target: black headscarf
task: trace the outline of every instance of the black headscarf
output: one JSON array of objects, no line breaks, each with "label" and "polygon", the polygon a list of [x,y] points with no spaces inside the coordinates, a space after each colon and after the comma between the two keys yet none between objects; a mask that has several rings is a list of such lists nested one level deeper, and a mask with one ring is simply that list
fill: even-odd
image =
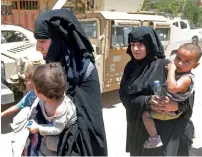
[{"label": "black headscarf", "polygon": [[[64,130],[60,135],[60,139],[58,145],[57,156],[107,156],[107,148],[105,130],[102,113],[101,95],[98,74],[97,70],[95,66],[95,61],[92,53],[93,49],[81,25],[76,18],[73,13],[67,9],[61,9],[59,10],[54,10],[48,11],[40,15],[37,19],[35,23],[35,28],[34,35],[36,39],[51,39],[51,44],[48,52],[46,58],[45,58],[47,62],[53,61],[57,62],[61,62],[63,66],[67,76],[67,90],[66,94],[71,97],[76,107],[77,113],[77,121],[72,127],[67,130]],[[41,119],[39,116],[35,118]]]},{"label": "black headscarf", "polygon": [[[126,53],[130,55],[131,59],[128,63],[125,68],[124,74],[121,83],[121,89],[119,90],[123,90],[129,94],[133,94],[133,93],[142,91],[148,84],[150,76],[153,71],[155,66],[153,61],[156,61],[156,59],[165,58],[163,47],[159,38],[155,31],[150,27],[142,26],[140,27],[134,28],[129,34],[128,42],[129,44],[128,48]],[[139,42],[144,44],[146,48],[146,56],[144,59],[140,60],[136,60],[133,56],[132,52],[131,51],[131,47],[130,43],[133,42]]]},{"label": "black headscarf", "polygon": [[[193,135],[193,124],[189,121],[192,111],[194,99],[193,94],[190,98],[183,102],[179,102],[179,112],[183,112],[183,115],[176,119],[167,121],[155,120],[155,125],[158,133],[161,137],[163,143],[163,147],[152,149],[147,149],[143,148],[143,144],[148,138],[148,133],[145,128],[145,125],[143,124],[142,115],[145,110],[150,110],[150,105],[148,99],[153,93],[152,83],[158,79],[162,85],[165,83],[167,78],[167,72],[164,66],[168,65],[169,61],[164,58],[163,48],[159,39],[157,35],[153,29],[149,27],[139,27],[134,29],[129,35],[129,46],[127,52],[131,57],[131,60],[127,64],[125,68],[123,77],[122,77],[120,90],[119,92],[122,103],[126,109],[127,127],[126,150],[132,156],[167,156],[188,155],[188,149],[190,145]],[[141,60],[136,60],[133,56],[131,51],[130,42],[140,42],[145,44],[146,50],[146,57]]]},{"label": "black headscarf", "polygon": [[92,53],[93,49],[91,44],[87,37],[87,36],[83,30],[81,25],[73,13],[67,9],[60,9],[58,10],[53,10],[42,13],[35,21],[35,26],[34,35],[36,39],[51,39],[51,44],[48,51],[47,55],[44,59],[48,62],[52,61],[61,62],[66,71],[68,86],[69,90],[73,90],[79,83],[83,81],[83,78],[86,71],[90,62],[95,63],[94,57]]}]

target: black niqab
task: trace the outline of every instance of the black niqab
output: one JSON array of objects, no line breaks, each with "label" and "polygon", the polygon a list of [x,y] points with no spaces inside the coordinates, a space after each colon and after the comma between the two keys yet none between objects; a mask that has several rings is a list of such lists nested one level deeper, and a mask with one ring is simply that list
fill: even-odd
[{"label": "black niqab", "polygon": [[87,69],[90,62],[94,64],[95,62],[93,54],[93,49],[91,44],[86,34],[83,30],[81,25],[73,13],[67,9],[59,9],[57,10],[53,10],[42,13],[35,21],[35,26],[34,35],[36,39],[51,39],[51,44],[48,51],[47,55],[44,59],[48,62],[52,61],[61,62],[66,71],[68,84],[67,87],[69,93],[74,92],[75,86],[82,82],[85,73]]},{"label": "black niqab", "polygon": [[[47,62],[61,62],[67,76],[67,95],[71,97],[76,107],[77,113],[77,122],[70,128],[64,131],[60,134],[60,138],[57,152],[58,156],[107,156],[107,147],[105,131],[102,112],[101,96],[100,87],[97,69],[96,70],[92,46],[83,30],[81,25],[76,18],[73,13],[67,9],[60,9],[58,10],[53,10],[42,13],[37,19],[35,23],[35,28],[34,35],[36,39],[51,39],[51,44],[48,51],[46,58],[45,58]],[[41,117],[36,117],[36,119],[41,119]]]},{"label": "black niqab", "polygon": [[[139,92],[147,86],[149,81],[150,76],[155,66],[156,65],[151,63],[157,59],[161,59],[165,58],[163,47],[159,38],[155,31],[150,27],[142,26],[143,27],[138,27],[133,29],[129,35],[128,41],[129,45],[126,53],[130,55],[131,57],[131,61],[126,65],[127,71],[125,71],[124,76],[123,76],[121,85],[123,86],[121,89],[128,93],[132,94],[136,92]],[[131,47],[130,43],[133,42],[140,42],[144,44],[146,48],[146,56],[144,59],[140,60],[136,60],[133,56],[133,55],[131,51]],[[149,79],[144,79],[147,78]]]},{"label": "black niqab", "polygon": [[[128,40],[129,46],[127,50],[127,53],[132,57],[133,57],[132,54],[130,46],[131,41],[132,42],[139,42],[144,43],[147,51],[147,57],[148,59],[159,58],[165,58],[163,47],[159,38],[157,34],[151,27],[143,26],[135,28],[130,32]],[[133,58],[134,60],[136,61],[134,62],[139,61]],[[141,63],[141,60],[140,61]]]},{"label": "black niqab", "polygon": [[[155,124],[157,131],[158,135],[160,135],[163,143],[162,147],[147,149],[143,148],[143,144],[148,138],[148,134],[143,123],[142,117],[143,111],[150,110],[149,97],[154,94],[152,85],[155,80],[159,80],[161,84],[165,83],[167,79],[167,71],[164,67],[168,65],[169,61],[164,58],[163,48],[159,39],[157,35],[153,29],[148,27],[133,28],[135,29],[129,34],[129,44],[127,52],[131,57],[131,60],[127,64],[124,70],[124,74],[121,81],[120,90],[120,98],[126,110],[127,126],[126,152],[130,152],[130,156],[177,156],[188,155],[189,148],[192,141],[193,129],[193,124],[189,119],[192,113],[194,93],[190,98],[183,102],[178,102],[179,106],[183,106],[183,109],[179,111],[184,113],[177,119],[167,121],[155,120]],[[130,42],[141,42],[145,44],[146,50],[146,57],[141,60],[137,60],[133,57],[130,46]]]},{"label": "black niqab", "polygon": [[[73,46],[78,50],[82,50],[79,52],[84,54],[87,53],[92,54],[93,50],[92,46],[88,38],[81,25],[73,13],[73,12],[67,9],[57,9],[55,10],[51,10],[43,13],[37,18],[35,22],[35,26],[34,35],[36,39],[50,39],[61,38],[70,44],[75,44],[71,46]],[[52,54],[47,54],[50,55]]]}]

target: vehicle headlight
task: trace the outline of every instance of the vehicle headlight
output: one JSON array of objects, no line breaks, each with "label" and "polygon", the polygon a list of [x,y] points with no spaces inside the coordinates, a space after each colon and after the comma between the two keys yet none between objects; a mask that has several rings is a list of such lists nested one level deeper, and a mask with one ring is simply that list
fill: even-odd
[{"label": "vehicle headlight", "polygon": [[34,66],[38,66],[42,64],[43,63],[39,60],[35,61],[32,61],[32,65]]},{"label": "vehicle headlight", "polygon": [[16,59],[15,64],[16,66],[20,66],[22,63],[23,62],[22,59]]}]

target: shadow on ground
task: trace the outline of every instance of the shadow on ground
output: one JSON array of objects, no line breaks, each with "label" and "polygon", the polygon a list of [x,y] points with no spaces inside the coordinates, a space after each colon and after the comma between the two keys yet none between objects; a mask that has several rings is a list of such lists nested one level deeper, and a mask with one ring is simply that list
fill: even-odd
[{"label": "shadow on ground", "polygon": [[196,148],[192,148],[190,152],[190,156],[202,156],[202,147],[197,149]]},{"label": "shadow on ground", "polygon": [[116,107],[113,105],[115,105],[121,102],[119,96],[119,90],[115,90],[113,91],[107,92],[102,94],[102,98],[103,108],[107,108],[108,109]]},{"label": "shadow on ground", "polygon": [[[12,131],[10,126],[10,122],[11,124],[13,120],[13,117],[18,113],[14,114],[1,118],[1,134],[5,134],[10,132]],[[22,98],[22,94],[16,94],[15,97],[15,102],[10,104],[2,105],[1,106],[1,112],[2,112],[14,105]]]},{"label": "shadow on ground", "polygon": [[[3,134],[8,133],[12,131],[10,125],[11,122],[12,124],[13,118],[16,114],[13,114],[2,118],[1,119],[1,134]],[[13,106],[13,104],[9,104],[11,105],[3,106],[1,108],[1,112],[2,112],[8,108],[12,106]]]}]

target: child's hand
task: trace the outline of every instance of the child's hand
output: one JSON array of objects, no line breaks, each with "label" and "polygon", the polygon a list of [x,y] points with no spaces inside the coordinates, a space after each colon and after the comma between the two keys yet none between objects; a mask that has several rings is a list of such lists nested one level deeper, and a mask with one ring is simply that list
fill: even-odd
[{"label": "child's hand", "polygon": [[5,115],[3,113],[0,114],[1,118]]},{"label": "child's hand", "polygon": [[33,134],[34,134],[38,132],[39,132],[38,125],[34,120],[31,120],[32,124],[28,126],[27,127],[29,131]]},{"label": "child's hand", "polygon": [[174,63],[172,62],[170,63],[169,63],[167,67],[168,71],[176,71],[177,68],[176,67]]}]

